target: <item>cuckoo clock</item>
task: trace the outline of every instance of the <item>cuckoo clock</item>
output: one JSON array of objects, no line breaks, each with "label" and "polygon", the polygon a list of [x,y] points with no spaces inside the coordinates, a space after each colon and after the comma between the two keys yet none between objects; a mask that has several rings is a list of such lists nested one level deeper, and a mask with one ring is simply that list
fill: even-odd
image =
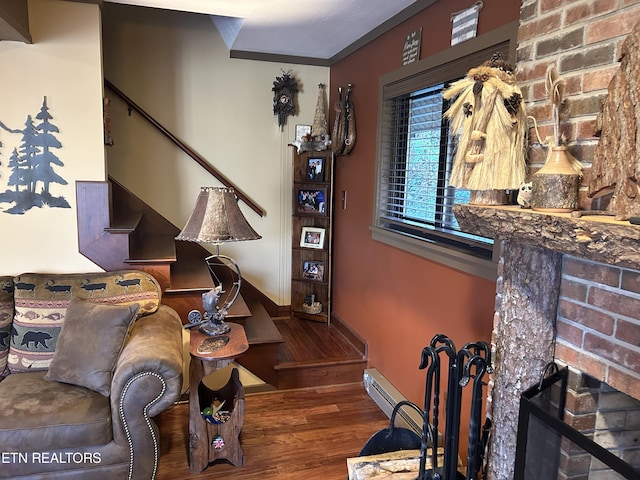
[{"label": "cuckoo clock", "polygon": [[274,92],[273,101],[273,114],[278,116],[278,124],[282,130],[287,116],[295,114],[295,101],[294,97],[298,90],[297,81],[291,77],[290,72],[283,72],[282,77],[276,77],[276,79],[273,83],[272,91]]}]

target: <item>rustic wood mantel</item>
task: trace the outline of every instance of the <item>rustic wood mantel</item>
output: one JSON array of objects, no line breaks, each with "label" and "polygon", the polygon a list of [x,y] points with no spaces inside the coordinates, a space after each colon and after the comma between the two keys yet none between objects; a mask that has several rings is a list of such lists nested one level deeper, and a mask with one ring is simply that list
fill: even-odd
[{"label": "rustic wood mantel", "polygon": [[570,213],[552,213],[540,212],[515,206],[498,206],[454,205],[454,212],[459,224],[464,231],[496,239],[517,242],[616,266],[640,270],[640,225],[633,225],[628,221],[615,221],[612,216],[585,215],[575,219]]},{"label": "rustic wood mantel", "polygon": [[620,267],[640,269],[640,227],[605,216],[584,216],[576,219],[567,213],[544,213],[512,206],[500,206],[454,205],[454,212],[461,228],[471,233],[493,238],[501,243],[499,274],[496,285],[496,307],[492,337],[494,368],[489,389],[487,411],[493,421],[487,461],[489,480],[513,480],[520,395],[527,389],[538,382],[547,364],[554,360],[555,340],[555,326],[562,269],[562,255],[566,254]]}]

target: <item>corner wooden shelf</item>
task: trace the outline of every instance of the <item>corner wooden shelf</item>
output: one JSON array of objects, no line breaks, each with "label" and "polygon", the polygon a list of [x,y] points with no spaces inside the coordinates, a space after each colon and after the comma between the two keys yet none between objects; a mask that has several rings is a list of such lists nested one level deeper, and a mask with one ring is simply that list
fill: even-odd
[{"label": "corner wooden shelf", "polygon": [[[330,322],[331,302],[331,266],[334,169],[334,158],[331,150],[298,152],[293,153],[293,184],[292,195],[293,203],[292,226],[292,260],[291,295],[292,317],[326,323]],[[312,234],[319,236],[322,231],[321,244],[317,244],[312,249],[310,243],[301,246],[301,238],[310,227]],[[305,310],[304,303],[311,297],[321,304],[321,311],[314,313]]]}]

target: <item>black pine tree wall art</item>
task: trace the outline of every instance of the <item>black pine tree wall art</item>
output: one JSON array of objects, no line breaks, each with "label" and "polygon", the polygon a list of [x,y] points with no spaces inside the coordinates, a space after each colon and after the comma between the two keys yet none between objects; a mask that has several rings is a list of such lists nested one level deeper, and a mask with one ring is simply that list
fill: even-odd
[{"label": "black pine tree wall art", "polygon": [[16,214],[23,214],[33,207],[71,208],[64,196],[54,196],[51,191],[52,184],[67,185],[67,181],[55,171],[55,167],[64,167],[64,162],[53,152],[63,146],[54,134],[59,133],[59,128],[50,122],[53,118],[49,111],[46,97],[44,97],[41,109],[34,119],[28,114],[23,129],[10,129],[0,120],[0,127],[11,134],[20,135],[19,145],[13,148],[7,164],[9,175],[1,178],[7,178],[7,189],[0,196],[0,204],[4,203],[13,204],[3,213]]}]

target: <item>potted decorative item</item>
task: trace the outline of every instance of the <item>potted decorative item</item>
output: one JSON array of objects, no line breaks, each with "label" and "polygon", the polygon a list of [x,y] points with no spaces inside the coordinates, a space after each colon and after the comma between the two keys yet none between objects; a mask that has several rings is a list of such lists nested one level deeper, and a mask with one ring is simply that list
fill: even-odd
[{"label": "potted decorative item", "polygon": [[319,314],[322,310],[322,303],[315,301],[315,295],[311,294],[305,298],[302,307],[303,312],[309,314]]},{"label": "potted decorative item", "polygon": [[552,114],[554,133],[553,138],[547,138],[548,152],[544,166],[532,176],[531,208],[538,211],[551,212],[570,212],[578,209],[578,193],[582,171],[582,164],[567,151],[566,138],[560,134],[560,122],[559,115],[561,106],[564,101],[564,84],[559,78],[555,64],[548,67],[545,83],[547,93],[552,106]]},{"label": "potted decorative item", "polygon": [[453,83],[443,94],[444,100],[457,97],[445,114],[450,120],[452,135],[459,135],[457,150],[449,183],[452,186],[471,190],[470,203],[487,205],[506,204],[506,190],[517,190],[525,180],[526,174],[525,146],[526,116],[521,92],[515,81],[514,67],[503,60],[502,54],[496,53],[485,63],[469,70],[465,77]]}]

